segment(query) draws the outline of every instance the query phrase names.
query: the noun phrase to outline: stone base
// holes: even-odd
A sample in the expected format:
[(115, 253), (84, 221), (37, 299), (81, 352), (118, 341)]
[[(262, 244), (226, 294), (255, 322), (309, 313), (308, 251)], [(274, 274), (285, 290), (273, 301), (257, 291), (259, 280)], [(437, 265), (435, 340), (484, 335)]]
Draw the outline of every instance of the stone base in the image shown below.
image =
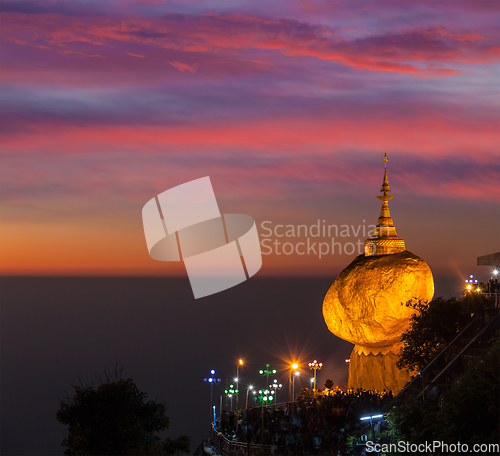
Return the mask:
[(359, 388), (378, 391), (389, 390), (395, 395), (401, 391), (411, 379), (410, 371), (397, 369), (396, 363), (399, 359), (398, 354), (401, 345), (397, 344), (392, 351), (390, 347), (384, 347), (375, 354), (374, 349), (368, 349), (365, 347), (355, 346), (350, 358), (348, 388), (355, 390)]

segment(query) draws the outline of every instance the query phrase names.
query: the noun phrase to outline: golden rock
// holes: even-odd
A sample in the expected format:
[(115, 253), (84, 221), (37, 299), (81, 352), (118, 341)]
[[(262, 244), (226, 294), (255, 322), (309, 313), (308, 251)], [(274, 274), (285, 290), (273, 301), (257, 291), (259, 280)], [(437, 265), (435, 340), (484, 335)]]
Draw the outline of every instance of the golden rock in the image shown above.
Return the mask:
[(323, 302), (323, 315), (329, 330), (337, 336), (354, 344), (372, 348), (388, 346), (400, 342), (402, 333), (409, 329), (409, 319), (415, 310), (404, 305), (411, 299), (431, 300), (434, 293), (434, 284), (431, 270), (424, 260), (406, 250), (395, 254), (371, 256), (360, 255), (341, 272), (328, 291)]

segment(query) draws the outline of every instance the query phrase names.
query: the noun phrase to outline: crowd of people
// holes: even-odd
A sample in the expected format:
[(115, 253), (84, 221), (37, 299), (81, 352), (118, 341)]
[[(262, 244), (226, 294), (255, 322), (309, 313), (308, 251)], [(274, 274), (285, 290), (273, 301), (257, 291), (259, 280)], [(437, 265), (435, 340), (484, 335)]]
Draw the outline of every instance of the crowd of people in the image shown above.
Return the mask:
[[(297, 401), (276, 406), (260, 407), (234, 412), (223, 412), (218, 424), (219, 437), (222, 441), (224, 435), (229, 440), (244, 443), (272, 445), (281, 454), (306, 454), (310, 455), (337, 454), (364, 454), (366, 441), (371, 441), (373, 438), (369, 420), (361, 421), (361, 417), (380, 414), (382, 410), (393, 398), (391, 391), (380, 393), (363, 390), (343, 392), (339, 390), (313, 395), (306, 389), (299, 396)], [(384, 424), (383, 420), (375, 420), (375, 433), (379, 436)]]

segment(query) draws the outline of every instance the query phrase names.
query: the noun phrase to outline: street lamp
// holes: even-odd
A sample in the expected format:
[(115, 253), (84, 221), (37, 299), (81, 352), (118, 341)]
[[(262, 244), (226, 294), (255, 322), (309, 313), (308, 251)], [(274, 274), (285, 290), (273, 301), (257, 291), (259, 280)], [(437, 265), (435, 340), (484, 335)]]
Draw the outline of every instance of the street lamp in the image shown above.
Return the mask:
[(478, 281), (476, 278), (475, 280), (473, 275), (469, 275), (470, 279), (464, 281), (467, 285), (465, 287), (465, 293), (471, 292), (475, 290), (476, 291), (480, 291), (480, 288), (478, 288)]
[(253, 391), (251, 392), (254, 393), (253, 388), (254, 387), (250, 385), (250, 387), (249, 385), (246, 391), (246, 409), (248, 409), (248, 405), (249, 391)]
[[(276, 369), (271, 369), (269, 364), (266, 364), (266, 369), (263, 369), (259, 370), (259, 374), (265, 376), (266, 376), (266, 386), (269, 382), (269, 377), (270, 375), (274, 375), (278, 372), (277, 371)], [(264, 442), (264, 403), (268, 401), (266, 400), (268, 399), (267, 395), (263, 393), (262, 396), (266, 398), (267, 399), (262, 401), (262, 429), (261, 427), (262, 433), (261, 431), (262, 437), (262, 445)], [(271, 399), (272, 401), (272, 396)]]
[(274, 393), (272, 390), (266, 389), (264, 390), (258, 390), (258, 392), (259, 396), (254, 398), (255, 403), (267, 404), (271, 402), (273, 402), (272, 401), (274, 397)]
[(376, 418), (380, 418), (384, 416), (381, 414), (377, 415), (367, 416), (360, 418), (360, 420), (370, 420), (371, 429), (372, 433), (372, 440), (374, 444), (375, 442), (375, 436), (373, 423), (373, 419)]
[(294, 373), (292, 385), (293, 400), (295, 401), (295, 380), (300, 374), (301, 373), (297, 371)]
[(283, 385), (282, 384), (278, 384), (276, 379), (275, 378), (273, 384), (270, 384), (269, 387), (273, 389), (270, 390), (273, 391), (274, 395), (275, 403), (276, 405), (277, 399), (277, 391), (281, 390), (281, 389)]
[(266, 376), (266, 384), (268, 384), (269, 380), (269, 376), (275, 375), (277, 372), (277, 370), (275, 369), (270, 369), (270, 365), (268, 364), (266, 364), (266, 369), (263, 369), (259, 370), (259, 374), (265, 376)]
[(211, 377), (204, 378), (204, 382), (210, 384), (210, 388), (211, 394), (210, 392), (210, 396), (211, 416), (213, 410), (213, 422), (215, 425), (215, 407), (213, 404), (213, 385), (216, 384), (216, 385), (220, 383), (222, 379), (218, 378), (215, 378), (214, 376), (216, 372), (213, 368), (210, 372), (211, 376)]
[(242, 359), (239, 359), (237, 365), (237, 373), (235, 381), (236, 383), (236, 391), (237, 389), (236, 398), (236, 409), (238, 409), (239, 401), (239, 395), (238, 391), (239, 381), (239, 369), (244, 363)]
[[(292, 363), (290, 367), (291, 367), (291, 369), (289, 379), (289, 400), (291, 401), (295, 400), (294, 389), (295, 376), (299, 374), (297, 370), (299, 366), (297, 363)], [(292, 381), (292, 377), (293, 375), (293, 379)]]
[(317, 370), (322, 368), (322, 363), (318, 363), (318, 362), (316, 359), (312, 362), (311, 362), (308, 364), (310, 369), (314, 371), (314, 393), (316, 393), (316, 386), (317, 374)]
[[(238, 393), (238, 390), (234, 388), (234, 384), (230, 384), (228, 388), (224, 390), (224, 392), (231, 400), (231, 411), (233, 410), (232, 401), (233, 394), (234, 395)], [(226, 401), (226, 405), (227, 407), (227, 403)]]

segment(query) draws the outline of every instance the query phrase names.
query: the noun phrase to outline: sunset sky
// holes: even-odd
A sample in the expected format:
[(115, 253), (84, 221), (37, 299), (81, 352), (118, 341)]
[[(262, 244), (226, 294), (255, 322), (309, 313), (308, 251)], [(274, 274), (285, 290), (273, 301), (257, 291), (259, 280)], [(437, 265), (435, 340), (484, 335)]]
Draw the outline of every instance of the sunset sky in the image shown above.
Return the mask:
[[(222, 213), (244, 213), (253, 217), (262, 236), (261, 224), (314, 224), (323, 219), (328, 224), (355, 226), (375, 224), (380, 210), (378, 196), (383, 175), (383, 153), (388, 151), (388, 175), (394, 199), (389, 203), (396, 228), (409, 250), (424, 258), (435, 273), (480, 274), (483, 269), (475, 267), (477, 256), (499, 251), (499, 74), (500, 38), (498, 1), (348, 1), (131, 1), (1, 1), (1, 210), (1, 274), (76, 275), (142, 275), (185, 274), (182, 263), (159, 263), (148, 257), (140, 211), (148, 200), (171, 187), (209, 175)], [(273, 255), (264, 255), (261, 275), (304, 274), (336, 275), (355, 255)], [(341, 242), (365, 241), (361, 234)]]

